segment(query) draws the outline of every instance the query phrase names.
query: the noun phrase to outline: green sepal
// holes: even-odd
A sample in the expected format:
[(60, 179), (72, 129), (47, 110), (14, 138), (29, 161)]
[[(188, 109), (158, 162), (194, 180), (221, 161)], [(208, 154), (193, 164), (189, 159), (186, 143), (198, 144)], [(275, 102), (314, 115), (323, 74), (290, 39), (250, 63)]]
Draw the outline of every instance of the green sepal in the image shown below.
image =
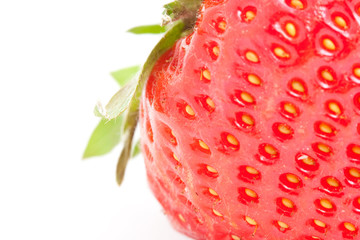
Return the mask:
[(188, 30), (192, 30), (197, 18), (197, 14), (199, 9), (202, 2), (202, 0), (176, 0), (173, 2), (171, 2), (165, 5), (164, 8), (165, 9), (163, 13), (164, 17), (162, 25), (166, 26), (166, 25), (170, 23), (178, 20), (182, 20), (185, 24), (185, 28)]
[[(128, 31), (136, 34), (153, 33), (161, 33), (167, 30), (163, 37), (152, 51), (142, 68), (140, 74), (136, 78), (136, 73), (140, 68), (136, 66), (114, 72), (112, 75), (122, 87), (114, 96), (104, 108), (99, 103), (94, 110), (96, 115), (103, 118), (94, 132), (84, 153), (84, 158), (107, 153), (121, 140), (125, 143), (119, 158), (116, 173), (116, 178), (119, 185), (122, 183), (127, 163), (130, 158), (137, 155), (140, 149), (140, 145), (139, 141), (133, 148), (133, 139), (139, 117), (139, 108), (142, 91), (150, 74), (152, 69), (159, 57), (172, 47), (178, 39), (185, 36), (191, 32), (196, 21), (198, 8), (203, 0), (179, 0), (165, 5), (165, 14), (168, 15), (164, 17), (163, 27), (159, 25), (152, 25), (136, 27)], [(115, 140), (106, 143), (108, 138), (104, 135), (116, 136)], [(111, 123), (115, 125), (104, 127), (105, 123)], [(104, 148), (104, 142), (108, 145)]]
[(124, 139), (124, 146), (120, 155), (116, 171), (116, 178), (119, 185), (122, 183), (125, 173), (127, 163), (131, 156), (132, 142), (135, 130), (138, 122), (139, 116), (139, 108), (141, 96), (144, 87), (156, 62), (159, 58), (161, 56), (174, 45), (177, 40), (181, 38), (184, 31), (185, 26), (184, 21), (180, 20), (173, 23), (169, 29), (155, 47), (150, 54), (143, 67), (139, 76), (137, 85), (129, 106), (125, 120), (124, 131), (126, 135)]
[(105, 107), (105, 109), (99, 102), (95, 107), (94, 111), (95, 115), (110, 120), (117, 118), (121, 114), (128, 108), (132, 98), (135, 92), (135, 90), (138, 84), (138, 79), (137, 74), (141, 68), (140, 66), (134, 66), (126, 68), (110, 73), (113, 77), (121, 87), (119, 91), (113, 96)]
[(126, 31), (134, 34), (161, 34), (166, 32), (166, 26), (162, 26), (159, 24), (156, 24), (152, 25), (146, 25), (134, 27)]
[(96, 112), (102, 114), (102, 117), (109, 120), (116, 118), (126, 110), (128, 109), (131, 101), (135, 93), (136, 88), (138, 84), (138, 78), (134, 78), (125, 85), (113, 96), (105, 107), (104, 109), (97, 109)]
[(132, 152), (131, 157), (133, 158), (140, 154), (141, 152), (141, 147), (140, 140), (138, 140), (134, 146)]
[(91, 157), (103, 155), (108, 153), (120, 142), (121, 136), (121, 130), (123, 126), (123, 117), (121, 117), (111, 120), (102, 119), (94, 130), (89, 140), (86, 148), (83, 155), (83, 160)]
[(111, 75), (121, 87), (123, 86), (133, 78), (134, 78), (141, 68), (142, 67), (138, 65), (134, 65), (136, 66), (133, 66), (125, 68), (112, 72), (111, 71)]
[[(94, 108), (94, 115), (102, 118), (97, 126), (94, 130), (90, 138), (87, 146), (83, 155), (84, 160), (85, 159), (90, 157), (103, 155), (108, 153), (116, 146), (120, 143), (123, 127), (123, 116), (119, 116), (110, 120), (104, 118), (106, 111), (100, 102)], [(124, 68), (111, 73), (113, 77), (120, 86), (124, 86), (137, 75), (135, 74), (140, 71), (141, 66), (132, 66), (130, 67)]]

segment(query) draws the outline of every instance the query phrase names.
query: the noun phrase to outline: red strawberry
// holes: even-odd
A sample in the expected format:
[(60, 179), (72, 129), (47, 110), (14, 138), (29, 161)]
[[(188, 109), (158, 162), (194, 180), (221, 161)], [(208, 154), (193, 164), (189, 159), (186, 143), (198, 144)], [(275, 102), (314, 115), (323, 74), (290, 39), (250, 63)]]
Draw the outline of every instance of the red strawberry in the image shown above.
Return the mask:
[(229, 0), (225, 1), (204, 0), (194, 33), (178, 41), (174, 47), (160, 58), (153, 69), (142, 98), (140, 120), (143, 135), (142, 144), (150, 185), (176, 229), (195, 239), (217, 240), (278, 239), (360, 239), (359, 229), (360, 225), (360, 74), (360, 1), (300, 0), (261, 1)]

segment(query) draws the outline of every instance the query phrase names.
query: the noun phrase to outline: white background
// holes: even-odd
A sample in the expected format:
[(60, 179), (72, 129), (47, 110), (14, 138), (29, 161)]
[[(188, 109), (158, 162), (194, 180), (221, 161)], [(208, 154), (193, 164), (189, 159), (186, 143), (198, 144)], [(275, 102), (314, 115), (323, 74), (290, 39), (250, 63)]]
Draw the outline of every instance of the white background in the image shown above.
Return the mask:
[(115, 182), (115, 166), (120, 149), (116, 148), (111, 154), (85, 161), (80, 160), (90, 134), (99, 121), (93, 114), (93, 109), (98, 99), (105, 103), (119, 88), (110, 76), (109, 72), (135, 64), (142, 63), (160, 36), (135, 36), (124, 32), (131, 27), (144, 24), (160, 23), (163, 0), (106, 0), (102, 1), (86, 0), (16, 0), (8, 1), (2, 0), (0, 4), (0, 190), (0, 239), (9, 240), (31, 239), (42, 240), (133, 240), (144, 239), (157, 240), (168, 239), (175, 240), (188, 239), (173, 230), (147, 186), (142, 158), (138, 158), (130, 162), (123, 187), (118, 188)]

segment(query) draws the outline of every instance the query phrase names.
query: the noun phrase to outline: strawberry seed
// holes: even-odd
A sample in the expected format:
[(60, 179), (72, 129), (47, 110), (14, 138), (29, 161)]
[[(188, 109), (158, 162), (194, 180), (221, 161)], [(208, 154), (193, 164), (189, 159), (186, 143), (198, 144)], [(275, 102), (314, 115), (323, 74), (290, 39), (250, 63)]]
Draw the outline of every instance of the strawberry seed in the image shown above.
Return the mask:
[(247, 216), (245, 216), (245, 220), (249, 225), (253, 226), (257, 226), (257, 223), (254, 219)]
[(355, 232), (356, 230), (356, 228), (352, 223), (346, 222), (344, 223), (344, 227), (348, 230), (352, 232)]
[(181, 221), (185, 223), (186, 221), (182, 214), (178, 214), (178, 216)]
[(223, 217), (223, 215), (218, 211), (214, 209), (213, 208), (213, 212), (216, 216), (221, 217)]
[(209, 188), (209, 193), (214, 196), (219, 196), (217, 192), (211, 188)]
[(314, 220), (315, 225), (320, 226), (318, 227), (325, 228), (326, 226), (327, 225), (323, 222), (319, 220), (315, 219)]
[(203, 70), (202, 71), (201, 76), (201, 80), (204, 79), (208, 81), (212, 80), (211, 79), (211, 74), (209, 70), (205, 69)]
[(290, 174), (286, 174), (286, 177), (289, 182), (294, 183), (296, 184), (300, 182), (300, 180), (296, 175), (289, 173)]
[(322, 42), (323, 45), (325, 49), (329, 50), (330, 51), (334, 51), (336, 50), (336, 46), (334, 42), (330, 39), (328, 38), (324, 38)]
[(332, 209), (333, 207), (332, 203), (327, 199), (321, 199), (320, 201), (320, 205), (325, 208), (328, 209)]
[(297, 32), (296, 28), (294, 24), (290, 22), (288, 22), (285, 26), (285, 28), (286, 32), (289, 36), (294, 37), (296, 36)]
[(302, 1), (298, 0), (291, 0), (291, 3), (290, 3), (293, 8), (301, 10), (304, 9), (304, 5)]
[(259, 62), (259, 58), (257, 54), (254, 52), (249, 50), (249, 52), (248, 50), (245, 54), (245, 58), (249, 61), (254, 63), (258, 63)]
[(288, 54), (282, 47), (276, 47), (275, 49), (274, 47), (274, 51), (273, 49), (275, 55), (279, 58), (283, 59), (288, 58), (290, 58), (289, 52)]
[(338, 15), (339, 16), (335, 16), (334, 21), (335, 25), (339, 27), (340, 28), (345, 29), (349, 28), (348, 27), (346, 20), (343, 17)]
[[(247, 78), (250, 83), (256, 85), (261, 85), (261, 80), (257, 75), (253, 74), (249, 74)], [(359, 69), (359, 76), (360, 74), (360, 67)]]
[(234, 240), (241, 240), (241, 238), (235, 235), (231, 235), (231, 238)]

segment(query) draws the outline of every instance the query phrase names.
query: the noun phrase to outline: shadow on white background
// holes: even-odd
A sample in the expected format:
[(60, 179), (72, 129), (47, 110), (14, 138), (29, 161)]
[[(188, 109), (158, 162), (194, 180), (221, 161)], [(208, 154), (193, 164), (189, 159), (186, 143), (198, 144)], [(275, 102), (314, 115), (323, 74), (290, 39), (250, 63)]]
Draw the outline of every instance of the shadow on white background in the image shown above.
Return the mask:
[(145, 171), (142, 159), (138, 158), (130, 162), (123, 187), (118, 188), (115, 181), (115, 168), (120, 149), (116, 149), (110, 154), (103, 157), (82, 161), (81, 157), (91, 132), (99, 120), (93, 114), (93, 109), (98, 99), (105, 103), (119, 88), (109, 75), (111, 71), (143, 62), (153, 46), (158, 40), (160, 36), (134, 36), (124, 32), (131, 27), (144, 24), (159, 23), (162, 11), (161, 6), (168, 1), (116, 1), (68, 0), (58, 1), (38, 0), (30, 1), (20, 0), (18, 1), (1, 1), (0, 6), (0, 99), (1, 103), (0, 148), (0, 239), (9, 240), (31, 239), (44, 240), (83, 240), (136, 240), (141, 239), (160, 240), (165, 239), (178, 240), (187, 239), (173, 230), (162, 212), (161, 208), (148, 189), (145, 177)]

